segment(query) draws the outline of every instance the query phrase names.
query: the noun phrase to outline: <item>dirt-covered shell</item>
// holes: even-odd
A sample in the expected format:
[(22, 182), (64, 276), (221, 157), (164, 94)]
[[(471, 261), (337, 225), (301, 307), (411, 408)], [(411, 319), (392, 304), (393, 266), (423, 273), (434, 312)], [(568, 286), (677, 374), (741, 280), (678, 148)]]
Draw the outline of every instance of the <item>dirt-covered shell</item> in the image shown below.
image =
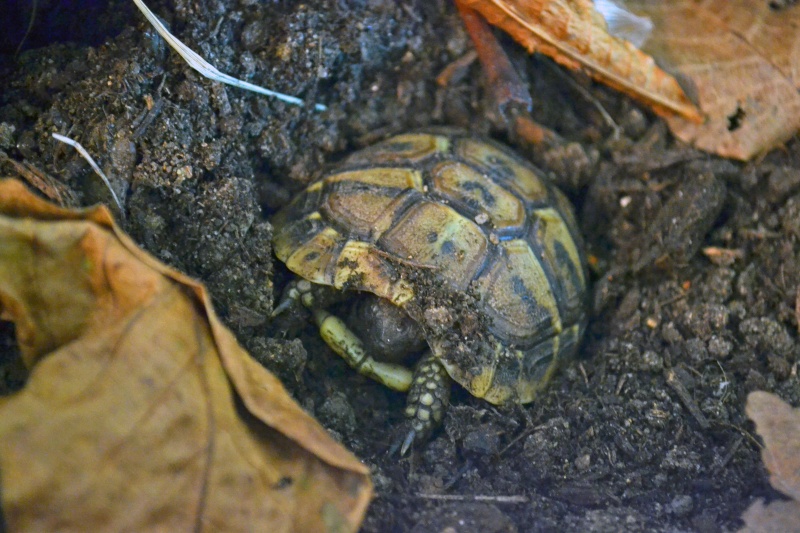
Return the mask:
[(583, 257), (571, 206), (562, 193), (543, 179), (540, 171), (499, 144), (450, 131), (399, 135), (351, 155), (341, 165), (302, 192), (273, 218), (275, 254), (291, 271), (308, 280), (346, 290), (369, 291), (400, 306), (421, 325), (432, 352), (441, 359), (451, 377), (473, 394), (496, 404), (531, 401), (550, 376), (558, 361), (573, 356), (584, 327), (586, 282)]

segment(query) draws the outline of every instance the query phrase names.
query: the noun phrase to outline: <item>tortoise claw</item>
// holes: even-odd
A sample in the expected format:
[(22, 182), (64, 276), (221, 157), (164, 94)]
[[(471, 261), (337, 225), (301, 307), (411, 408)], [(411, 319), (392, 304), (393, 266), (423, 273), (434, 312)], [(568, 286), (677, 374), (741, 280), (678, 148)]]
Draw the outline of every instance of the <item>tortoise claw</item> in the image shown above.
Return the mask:
[(296, 301), (290, 298), (286, 298), (281, 300), (279, 304), (275, 307), (270, 315), (270, 318), (274, 318), (279, 315), (288, 310), (294, 303)]
[(416, 437), (417, 433), (413, 428), (410, 429), (402, 443), (400, 450), (400, 455), (404, 456), (410, 448)]
[(391, 444), (386, 454), (391, 457), (397, 455), (402, 456), (406, 455), (413, 445), (418, 439), (418, 433), (407, 420), (406, 422), (398, 425), (393, 428), (390, 440)]
[(405, 455), (414, 443), (424, 442), (441, 423), (445, 411), (449, 403), (451, 381), (444, 366), (438, 358), (429, 352), (418, 363), (409, 392), (405, 411), (407, 432), (403, 440), (392, 447), (395, 452), (399, 444), (400, 456)]
[(310, 291), (311, 284), (305, 280), (292, 280), (285, 288), (280, 302), (273, 310), (269, 318), (274, 318), (296, 305), (303, 303), (302, 296)]

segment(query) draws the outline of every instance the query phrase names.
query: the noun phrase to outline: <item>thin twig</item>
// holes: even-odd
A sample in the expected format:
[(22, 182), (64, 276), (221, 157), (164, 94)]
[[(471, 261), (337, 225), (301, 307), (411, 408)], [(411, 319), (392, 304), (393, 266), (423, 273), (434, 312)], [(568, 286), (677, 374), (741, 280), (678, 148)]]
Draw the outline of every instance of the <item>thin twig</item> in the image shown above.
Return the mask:
[(36, 14), (38, 7), (38, 0), (33, 0), (31, 7), (31, 15), (26, 31), (15, 52), (14, 57), (18, 56), (22, 49), (34, 26), (36, 18)]
[(38, 168), (31, 164), (26, 162), (18, 162), (8, 157), (6, 153), (0, 150), (0, 163), (6, 163), (12, 167), (14, 171), (30, 185), (54, 202), (63, 207), (73, 207), (79, 205), (73, 192), (65, 185), (59, 182)]
[(471, 460), (467, 460), (465, 464), (452, 476), (450, 480), (446, 482), (442, 488), (444, 490), (448, 490), (454, 486), (462, 477), (466, 471), (473, 467)]
[(446, 87), (450, 84), (461, 80), (466, 73), (469, 66), (477, 59), (478, 55), (475, 50), (471, 50), (458, 59), (450, 63), (440, 72), (436, 78), (437, 85), (441, 87)]
[(691, 396), (686, 388), (683, 384), (677, 377), (673, 369), (666, 371), (666, 383), (676, 393), (683, 404), (696, 420), (700, 427), (705, 430), (710, 427), (710, 423)]
[(501, 495), (451, 495), (439, 494), (419, 493), (415, 496), (423, 499), (449, 501), (463, 501), (482, 502), (505, 503), (527, 503), (531, 500), (527, 497), (522, 495), (509, 495), (505, 496)]
[(730, 461), (738, 450), (743, 442), (745, 437), (742, 435), (738, 435), (736, 439), (730, 447), (720, 462), (713, 467), (712, 472), (717, 473), (727, 466)]

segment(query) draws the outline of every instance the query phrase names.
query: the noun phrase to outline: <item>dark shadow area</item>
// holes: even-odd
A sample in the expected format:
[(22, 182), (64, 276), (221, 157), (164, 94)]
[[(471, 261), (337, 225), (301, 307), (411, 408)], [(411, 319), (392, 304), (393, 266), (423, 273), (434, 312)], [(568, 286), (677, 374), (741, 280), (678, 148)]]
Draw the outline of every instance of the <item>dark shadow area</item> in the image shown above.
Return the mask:
[(136, 7), (130, 2), (123, 2), (116, 0), (16, 0), (2, 2), (0, 10), (3, 14), (3, 30), (0, 34), (0, 61), (5, 62), (11, 61), (14, 55), (25, 50), (42, 47), (57, 42), (70, 42), (83, 45), (96, 46), (108, 37), (118, 34), (126, 23), (134, 13)]

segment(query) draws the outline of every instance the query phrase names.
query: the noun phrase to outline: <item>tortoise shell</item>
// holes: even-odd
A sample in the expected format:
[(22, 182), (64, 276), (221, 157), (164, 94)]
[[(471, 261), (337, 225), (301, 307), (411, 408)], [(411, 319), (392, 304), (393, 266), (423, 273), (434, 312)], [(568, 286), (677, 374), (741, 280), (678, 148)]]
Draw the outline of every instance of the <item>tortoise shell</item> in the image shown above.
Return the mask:
[(339, 166), (303, 191), (274, 217), (274, 253), (293, 272), (309, 281), (345, 290), (368, 291), (403, 308), (420, 326), (433, 353), (441, 360), (451, 377), (474, 395), (496, 404), (531, 401), (560, 361), (573, 356), (584, 328), (586, 284), (584, 261), (572, 208), (563, 194), (542, 178), (541, 172), (503, 146), (463, 134), (447, 131), (402, 134), (353, 154)]

